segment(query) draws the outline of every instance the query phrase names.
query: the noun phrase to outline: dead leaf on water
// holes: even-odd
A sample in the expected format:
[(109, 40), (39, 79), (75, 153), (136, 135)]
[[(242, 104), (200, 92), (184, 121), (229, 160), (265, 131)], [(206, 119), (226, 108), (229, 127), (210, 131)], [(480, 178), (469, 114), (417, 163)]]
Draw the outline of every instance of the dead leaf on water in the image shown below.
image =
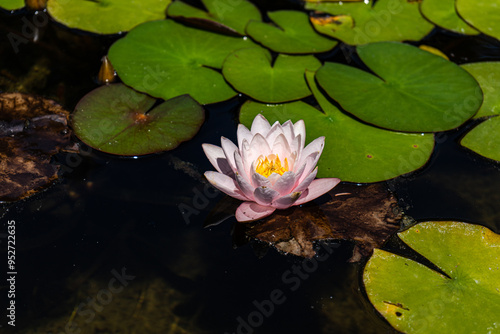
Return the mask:
[(0, 180), (0, 201), (15, 201), (29, 196), (42, 189), (57, 179), (59, 166), (50, 163), (52, 156), (58, 153), (70, 143), (70, 132), (67, 125), (69, 113), (53, 101), (20, 93), (2, 93), (0, 97)]

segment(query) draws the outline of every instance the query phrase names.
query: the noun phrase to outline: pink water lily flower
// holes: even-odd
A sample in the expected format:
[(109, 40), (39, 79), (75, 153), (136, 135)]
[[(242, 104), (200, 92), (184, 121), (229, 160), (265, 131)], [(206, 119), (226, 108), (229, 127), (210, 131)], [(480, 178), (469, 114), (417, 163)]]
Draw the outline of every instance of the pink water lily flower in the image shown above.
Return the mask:
[(326, 193), (341, 181), (337, 178), (329, 178), (315, 179), (318, 169), (316, 165), (324, 147), (324, 137), (319, 137), (304, 148), (306, 135), (304, 121), (300, 120), (294, 124), (290, 120), (281, 125), (278, 121), (271, 126), (264, 116), (260, 114), (255, 117), (250, 130), (240, 123), (237, 132), (238, 147), (226, 137), (221, 138), (221, 147), (209, 144), (202, 144), (205, 153), (210, 161), (217, 171), (206, 171), (205, 176), (213, 186), (232, 197), (245, 201), (236, 209), (236, 219), (241, 222), (245, 222), (262, 218), (271, 214), (277, 209), (286, 209), (294, 205), (300, 205), (312, 200)]

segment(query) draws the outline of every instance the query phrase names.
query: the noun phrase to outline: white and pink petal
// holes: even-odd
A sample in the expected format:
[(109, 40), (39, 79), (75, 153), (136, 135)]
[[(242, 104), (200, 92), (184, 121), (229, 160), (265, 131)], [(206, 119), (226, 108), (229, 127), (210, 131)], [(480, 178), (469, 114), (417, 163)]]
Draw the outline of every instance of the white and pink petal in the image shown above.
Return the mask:
[(301, 196), (295, 203), (295, 205), (300, 205), (313, 200), (321, 196), (329, 191), (335, 187), (341, 180), (337, 178), (324, 178), (320, 179), (315, 179), (309, 186), (307, 190), (303, 192)]
[(247, 222), (259, 219), (261, 219), (270, 215), (275, 211), (275, 208), (268, 206), (263, 206), (258, 204), (254, 202), (244, 202), (237, 208), (235, 216), (238, 222)]
[(246, 201), (249, 200), (238, 186), (237, 182), (232, 178), (224, 174), (212, 171), (207, 171), (204, 175), (209, 182), (215, 187), (228, 195), (237, 199)]

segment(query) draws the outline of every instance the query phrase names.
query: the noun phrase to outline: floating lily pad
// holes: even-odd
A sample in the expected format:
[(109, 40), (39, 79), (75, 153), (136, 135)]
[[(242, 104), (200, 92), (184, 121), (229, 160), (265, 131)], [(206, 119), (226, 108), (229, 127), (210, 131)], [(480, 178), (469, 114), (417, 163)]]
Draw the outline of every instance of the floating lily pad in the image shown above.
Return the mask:
[(461, 67), (470, 73), (476, 80), (480, 86), (484, 96), (483, 102), (479, 110), (473, 118), (479, 118), (487, 116), (496, 115), (500, 115), (500, 62), (480, 62), (478, 63), (470, 63), (461, 65)]
[(165, 12), (167, 7), (171, 0), (150, 0), (134, 1), (112, 0), (48, 0), (47, 5), (47, 9), (50, 15), (57, 21), (69, 27), (100, 34), (114, 34), (127, 31), (144, 22), (158, 20), (165, 18)]
[(431, 31), (434, 26), (421, 15), (419, 8), (419, 1), (397, 0), (368, 0), (361, 2), (307, 2), (304, 8), (330, 14), (325, 16), (320, 13), (311, 17), (311, 21), (318, 32), (331, 36), (351, 45), (357, 45), (382, 41), (389, 41), (420, 40)]
[(263, 102), (276, 103), (300, 99), (312, 95), (303, 76), (306, 69), (314, 71), (320, 67), (321, 63), (313, 56), (294, 56), (279, 54), (273, 65), (270, 52), (261, 48), (249, 48), (235, 51), (227, 57), (223, 65), (222, 72), (227, 81), (237, 90), (255, 99)]
[(245, 235), (257, 239), (270, 245), (283, 252), (310, 258), (316, 255), (313, 246), (314, 241), (329, 240), (350, 240), (356, 243), (350, 262), (357, 262), (364, 256), (369, 256), (375, 247), (380, 247), (400, 227), (399, 223), (403, 217), (402, 212), (397, 205), (397, 200), (381, 183), (367, 186), (359, 186), (352, 184), (341, 184), (328, 193), (332, 199), (320, 205), (312, 205), (301, 207), (293, 207), (289, 209), (276, 211), (273, 215), (254, 224), (238, 224), (237, 229), (242, 228)]
[(497, 1), (487, 0), (456, 0), (456, 9), (461, 17), (475, 28), (483, 33), (494, 37), (500, 40), (500, 7)]
[(15, 201), (29, 196), (43, 189), (57, 179), (60, 166), (51, 163), (51, 158), (56, 154), (67, 148), (70, 143), (71, 133), (67, 125), (69, 113), (53, 101), (18, 93), (2, 93), (0, 97), (0, 186), (0, 201)]
[(257, 113), (263, 113), (270, 122), (280, 121), (282, 123), (289, 119), (295, 122), (303, 118), (306, 128), (307, 142), (320, 136), (325, 136), (325, 147), (318, 163), (318, 177), (338, 177), (343, 181), (365, 183), (382, 181), (411, 172), (423, 166), (428, 160), (434, 148), (433, 134), (412, 134), (395, 132), (381, 129), (361, 123), (344, 114), (329, 102), (319, 91), (314, 81), (314, 73), (308, 72), (307, 76), (309, 85), (316, 99), (322, 108), (324, 113), (301, 101), (286, 104), (270, 105), (248, 102), (243, 105), (240, 112), (240, 122), (249, 127)]
[(204, 112), (202, 107), (188, 95), (184, 95), (168, 100), (153, 108), (156, 100), (147, 95), (137, 92), (122, 84), (114, 84), (95, 89), (79, 101), (72, 116), (72, 124), (74, 131), (78, 138), (91, 147), (107, 153), (130, 156), (141, 155), (174, 149), (182, 142), (191, 139), (198, 131), (204, 121)]
[(363, 278), (368, 297), (374, 306), (387, 320), (394, 327), (399, 331), (406, 333), (493, 333), (500, 329), (498, 313), (500, 309), (500, 267), (498, 259), (500, 258), (500, 236), (481, 226), (458, 222), (423, 222), (397, 235), (408, 245), (438, 267), (442, 273), (410, 259), (378, 249), (374, 251), (364, 270)]
[(143, 24), (129, 32), (127, 36), (117, 41), (111, 46), (108, 56), (112, 64), (123, 82), (135, 89), (166, 100), (181, 95), (188, 94), (202, 104), (214, 103), (226, 100), (236, 95), (235, 91), (228, 85), (221, 74), (216, 69), (220, 69), (226, 56), (234, 50), (242, 48), (256, 46), (252, 41), (238, 37), (230, 37), (184, 26), (171, 20), (163, 20)]
[(461, 145), (483, 156), (493, 160), (500, 161), (500, 116), (496, 116), (488, 119), (478, 125), (466, 134), (461, 141)]
[(455, 0), (426, 0), (420, 3), (420, 9), (423, 15), (434, 24), (444, 28), (458, 33), (470, 35), (477, 35), (479, 32), (463, 20), (456, 11), (455, 6)]
[(15, 10), (20, 9), (25, 7), (25, 0), (0, 0), (0, 8), (2, 8), (8, 10)]
[(187, 4), (181, 1), (175, 1), (170, 4), (167, 11), (168, 16), (204, 26), (212, 26), (218, 29), (225, 30), (245, 36), (245, 27), (250, 20), (255, 20), (260, 21), (262, 18), (259, 10), (251, 3), (245, 0), (239, 0), (237, 4), (232, 0), (201, 0), (207, 10), (206, 11)]
[(268, 48), (276, 52), (289, 53), (314, 53), (325, 52), (330, 50), (337, 45), (337, 42), (316, 33), (310, 22), (307, 14), (302, 12), (285, 10), (281, 11), (269, 12), (267, 14), (276, 26), (268, 23), (254, 21), (250, 21), (247, 26), (246, 31), (253, 39)]
[(318, 82), (332, 98), (339, 102), (344, 109), (366, 122), (388, 129), (412, 132), (432, 132), (449, 130), (458, 127), (474, 115), (481, 105), (482, 97), (478, 84), (472, 76), (457, 65), (440, 57), (406, 44), (391, 42), (381, 42), (357, 47), (359, 58), (376, 74), (374, 75), (359, 69), (338, 63), (326, 63), (317, 73)]

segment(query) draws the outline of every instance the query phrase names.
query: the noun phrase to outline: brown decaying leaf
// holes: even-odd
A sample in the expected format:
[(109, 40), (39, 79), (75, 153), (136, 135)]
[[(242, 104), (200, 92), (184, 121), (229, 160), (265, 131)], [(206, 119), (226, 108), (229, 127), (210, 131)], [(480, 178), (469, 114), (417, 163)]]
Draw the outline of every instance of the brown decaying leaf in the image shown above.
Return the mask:
[(67, 125), (69, 113), (53, 101), (20, 93), (2, 93), (0, 99), (0, 201), (15, 201), (31, 195), (45, 187), (56, 179), (59, 166), (50, 163), (51, 157), (59, 152), (70, 143), (70, 132)]
[(313, 242), (323, 240), (352, 240), (356, 245), (350, 262), (357, 262), (364, 256), (370, 255), (373, 249), (382, 245), (400, 226), (400, 222), (403, 217), (402, 210), (398, 207), (396, 198), (389, 192), (383, 184), (374, 184), (366, 186), (359, 186), (352, 184), (341, 184), (330, 192), (331, 200), (321, 205), (311, 205), (300, 207), (293, 207), (284, 211), (277, 210), (272, 216), (259, 222), (244, 224), (244, 233), (248, 236), (267, 243), (280, 251), (309, 258), (314, 256)]

